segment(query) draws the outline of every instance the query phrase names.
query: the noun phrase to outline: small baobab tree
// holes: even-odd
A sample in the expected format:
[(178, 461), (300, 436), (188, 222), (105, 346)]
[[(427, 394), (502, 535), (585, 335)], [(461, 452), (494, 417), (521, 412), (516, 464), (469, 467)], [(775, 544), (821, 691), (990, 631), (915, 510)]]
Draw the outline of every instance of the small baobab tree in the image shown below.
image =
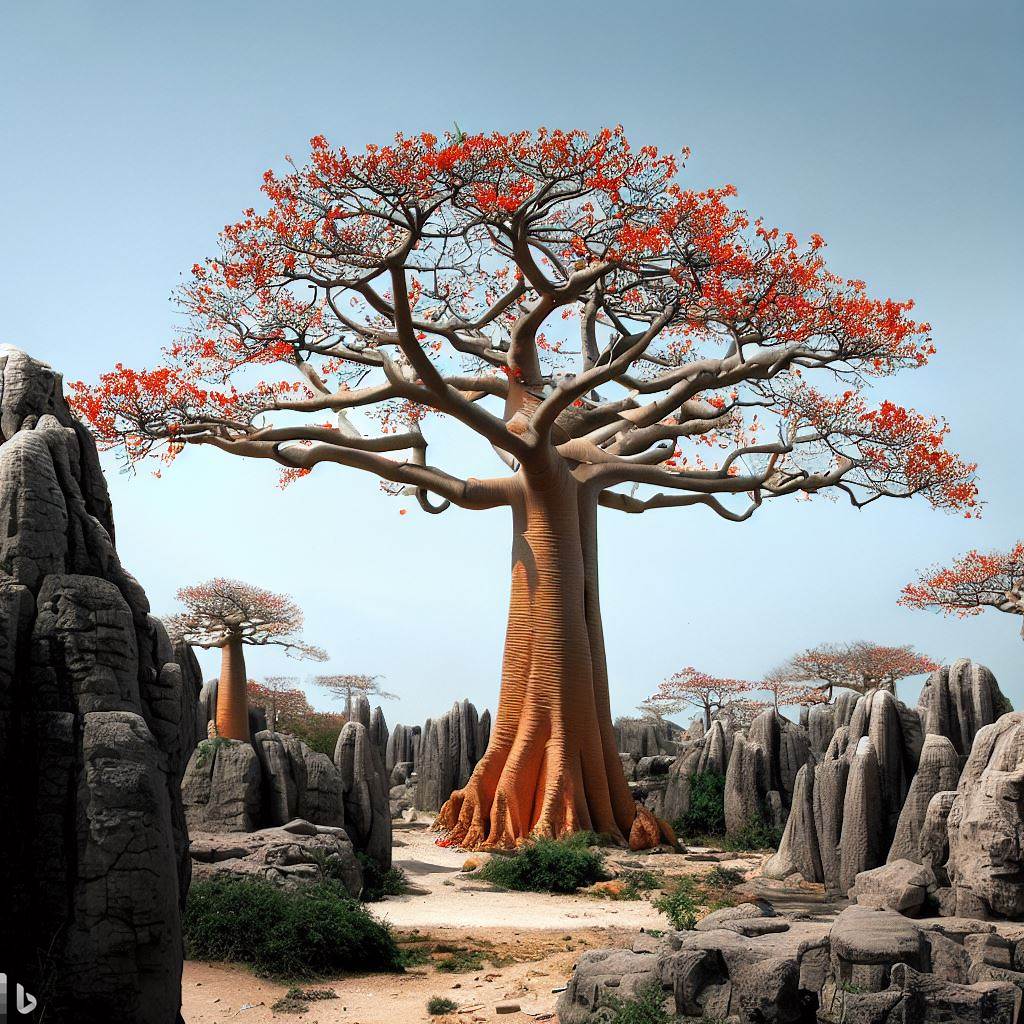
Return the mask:
[(332, 675), (317, 675), (313, 681), (333, 694), (335, 699), (344, 701), (346, 717), (351, 718), (354, 710), (354, 701), (361, 696), (369, 698), (375, 696), (384, 699), (396, 699), (396, 695), (383, 689), (379, 681), (382, 677), (378, 675), (358, 674), (336, 674)]
[(810, 648), (794, 656), (785, 668), (793, 681), (815, 684), (825, 688), (825, 698), (830, 700), (835, 686), (863, 693), (875, 688), (886, 688), (895, 694), (898, 681), (904, 678), (934, 671), (940, 666), (931, 658), (918, 652), (911, 646), (886, 646), (864, 641), (846, 643), (829, 643)]
[[(910, 608), (932, 609), (960, 617), (979, 614), (987, 608), (1018, 616), (1024, 616), (1024, 540), (1004, 552), (981, 552), (973, 550), (955, 560), (949, 568), (935, 567), (923, 573), (918, 582), (905, 587), (899, 603)], [(1020, 631), (1024, 637), (1024, 620)]]
[(284, 649), (290, 656), (322, 661), (327, 654), (320, 648), (305, 642), (299, 635), (303, 625), (303, 614), (292, 599), (236, 580), (218, 578), (180, 589), (176, 596), (185, 607), (183, 611), (167, 618), (168, 633), (197, 647), (221, 649), (221, 665), (217, 695), (216, 726), (218, 735), (226, 739), (250, 740), (248, 717), (247, 680), (244, 653), (245, 646), (275, 647)]
[[(864, 283), (827, 269), (820, 235), (803, 242), (733, 207), (734, 188), (683, 189), (678, 160), (649, 146), (634, 148), (619, 127), (590, 134), (579, 130), (411, 136), (354, 153), (314, 137), (308, 162), (264, 175), (265, 208), (248, 210), (222, 233), (217, 255), (198, 264), (178, 294), (186, 325), (155, 370), (116, 366), (93, 386), (77, 385), (71, 398), (106, 448), (119, 447), (131, 462), (200, 446), (238, 457), (273, 461), (290, 481), (330, 464), (375, 473), (393, 493), (413, 496), (425, 513), (508, 508), (512, 527), (511, 594), (499, 703), (488, 749), (465, 787), (453, 795), (436, 820), (449, 843), (471, 848), (511, 847), (532, 834), (561, 835), (586, 828), (638, 844), (656, 841), (657, 824), (636, 804), (624, 776), (613, 733), (598, 585), (598, 507), (634, 515), (660, 509), (702, 510), (741, 523), (769, 503), (832, 491), (862, 508), (882, 498), (922, 496), (939, 509), (958, 510), (975, 504), (974, 468), (946, 449), (944, 420), (869, 398), (872, 383), (926, 362), (934, 351), (928, 325), (911, 319), (912, 302), (870, 298)], [(464, 478), (436, 464), (428, 436), (438, 415), (476, 435), (495, 470)]]
[(689, 707), (701, 713), (705, 729), (710, 729), (713, 719), (721, 713), (733, 711), (742, 716), (749, 710), (745, 706), (756, 685), (748, 681), (711, 675), (690, 667), (685, 667), (663, 681), (652, 696), (644, 702), (646, 706), (659, 709), (662, 715), (676, 714)]
[(828, 702), (829, 690), (825, 685), (813, 685), (791, 662), (769, 670), (758, 684), (758, 689), (769, 696), (771, 705), (777, 712), (782, 706), (803, 707)]
[(297, 678), (292, 676), (271, 676), (264, 678), (261, 683), (250, 679), (247, 685), (248, 705), (260, 707), (265, 711), (269, 731), (275, 732), (280, 721), (292, 721), (312, 714), (313, 710)]

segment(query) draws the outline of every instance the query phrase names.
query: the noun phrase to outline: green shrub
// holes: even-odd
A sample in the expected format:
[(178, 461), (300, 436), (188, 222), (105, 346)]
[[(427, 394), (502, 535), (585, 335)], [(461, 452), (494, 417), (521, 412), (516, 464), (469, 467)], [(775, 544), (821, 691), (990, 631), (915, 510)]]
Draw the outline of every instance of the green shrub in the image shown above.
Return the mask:
[(563, 839), (537, 838), (513, 853), (495, 855), (476, 873), (476, 877), (509, 890), (561, 893), (570, 893), (605, 877), (603, 855), (589, 847), (597, 840), (592, 833), (578, 833)]
[(193, 959), (235, 962), (250, 965), (260, 974), (288, 978), (309, 978), (345, 970), (402, 971), (401, 955), (389, 930), (349, 897), (342, 883), (330, 880), (291, 891), (282, 890), (263, 880), (241, 879), (215, 879), (194, 883), (189, 892), (183, 923), (188, 956)]
[(445, 952), (449, 954), (434, 962), (437, 970), (446, 973), (466, 973), (479, 970), (483, 967), (485, 956), (482, 950), (459, 947), (447, 947), (442, 944), (435, 947), (434, 952)]
[(754, 817), (738, 832), (724, 837), (720, 844), (724, 849), (737, 852), (750, 851), (776, 850), (782, 841), (783, 829), (774, 826), (760, 817)]
[(691, 930), (696, 926), (699, 906), (696, 895), (696, 885), (692, 878), (687, 877), (679, 880), (675, 888), (652, 901), (652, 905), (667, 916), (674, 929), (679, 930)]
[(653, 982), (637, 991), (633, 999), (625, 999), (612, 995), (606, 996), (603, 1005), (612, 1011), (613, 1016), (608, 1019), (608, 1024), (669, 1024), (673, 1018), (664, 1007), (665, 995), (659, 983)]
[(385, 870), (373, 858), (362, 852), (357, 852), (356, 856), (360, 864), (363, 876), (363, 886), (360, 898), (362, 902), (378, 902), (389, 896), (404, 895), (408, 890), (408, 881), (404, 870), (394, 866)]
[(652, 902), (653, 906), (667, 916), (676, 930), (692, 930), (697, 921), (697, 912), (702, 908), (714, 910), (737, 905), (738, 899), (732, 889), (744, 880), (742, 874), (732, 869), (727, 869), (716, 866), (704, 874), (685, 876), (679, 879), (674, 888)]
[(458, 1009), (458, 1004), (446, 997), (434, 996), (429, 999), (426, 1005), (427, 1013), (432, 1016), (439, 1016), (451, 1013)]
[(706, 836), (717, 836), (723, 834), (725, 829), (724, 804), (725, 776), (712, 770), (695, 773), (690, 776), (690, 803), (688, 811), (672, 824), (678, 836), (683, 837)]

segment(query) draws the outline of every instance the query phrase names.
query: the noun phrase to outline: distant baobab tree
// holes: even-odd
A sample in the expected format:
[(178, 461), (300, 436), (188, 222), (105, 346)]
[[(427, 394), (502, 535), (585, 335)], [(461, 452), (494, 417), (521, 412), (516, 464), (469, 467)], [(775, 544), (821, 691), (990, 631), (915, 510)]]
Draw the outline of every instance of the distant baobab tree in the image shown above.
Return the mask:
[[(315, 137), (307, 163), (264, 175), (265, 203), (222, 231), (217, 254), (198, 264), (177, 294), (186, 324), (155, 370), (117, 366), (71, 396), (105, 448), (120, 447), (130, 461), (200, 447), (279, 465), (287, 482), (330, 464), (375, 473), (395, 495), (409, 495), (427, 513), (508, 508), (512, 527), (511, 594), (499, 703), (488, 751), (437, 817), (448, 843), (469, 848), (511, 848), (528, 837), (591, 830), (640, 847), (658, 842), (658, 824), (633, 798), (622, 768), (613, 732), (598, 585), (598, 507), (635, 515), (658, 509), (699, 509), (739, 524), (768, 504), (830, 491), (863, 508), (882, 498), (923, 497), (938, 509), (968, 510), (977, 500), (972, 467), (946, 448), (943, 420), (868, 397), (873, 383), (926, 362), (934, 351), (929, 325), (911, 320), (912, 302), (871, 298), (863, 282), (828, 270), (820, 235), (803, 242), (733, 207), (733, 186), (688, 190), (678, 183), (679, 160), (650, 146), (634, 148), (618, 126), (598, 131), (420, 134), (352, 153)], [(437, 416), (476, 435), (504, 473), (461, 476), (436, 464), (428, 435)], [(314, 536), (335, 539), (330, 522), (307, 523)], [(451, 551), (451, 581), (457, 586), (462, 554)]]
[(305, 642), (299, 635), (303, 625), (303, 614), (292, 599), (237, 580), (218, 578), (180, 589), (175, 596), (185, 605), (185, 610), (166, 618), (168, 633), (197, 647), (220, 649), (221, 665), (217, 696), (216, 723), (217, 734), (224, 738), (250, 740), (244, 646), (281, 647), (291, 656), (321, 661), (326, 660), (326, 653), (320, 648)]
[(875, 687), (887, 689), (895, 694), (898, 681), (907, 677), (931, 672), (939, 668), (938, 662), (917, 652), (912, 646), (886, 646), (863, 641), (845, 643), (826, 643), (806, 650), (794, 656), (784, 668), (793, 682), (815, 683), (826, 688), (826, 697), (830, 700), (834, 687), (846, 688), (864, 694)]
[(379, 683), (381, 676), (362, 674), (336, 674), (334, 675), (317, 675), (314, 680), (316, 684), (330, 691), (336, 699), (345, 701), (345, 715), (351, 719), (353, 712), (355, 699), (360, 696), (371, 697), (376, 696), (382, 699), (396, 699), (396, 695), (384, 690)]

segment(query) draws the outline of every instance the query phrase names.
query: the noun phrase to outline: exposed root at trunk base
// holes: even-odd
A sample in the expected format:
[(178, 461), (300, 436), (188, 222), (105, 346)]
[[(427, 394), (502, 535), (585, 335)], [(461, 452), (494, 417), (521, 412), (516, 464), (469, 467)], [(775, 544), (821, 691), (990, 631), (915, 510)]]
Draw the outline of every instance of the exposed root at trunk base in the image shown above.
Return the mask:
[[(593, 831), (589, 824), (581, 824), (569, 807), (557, 826), (541, 818), (531, 830), (520, 830), (509, 810), (508, 801), (497, 793), (489, 816), (485, 814), (468, 785), (465, 789), (454, 792), (439, 812), (432, 827), (445, 834), (437, 840), (437, 845), (471, 851), (512, 850), (538, 837), (561, 839), (581, 831)], [(617, 840), (634, 851), (652, 849), (664, 843), (676, 849), (678, 842), (670, 825), (637, 802), (635, 806), (635, 815), (626, 840), (621, 834), (601, 833), (603, 837)]]

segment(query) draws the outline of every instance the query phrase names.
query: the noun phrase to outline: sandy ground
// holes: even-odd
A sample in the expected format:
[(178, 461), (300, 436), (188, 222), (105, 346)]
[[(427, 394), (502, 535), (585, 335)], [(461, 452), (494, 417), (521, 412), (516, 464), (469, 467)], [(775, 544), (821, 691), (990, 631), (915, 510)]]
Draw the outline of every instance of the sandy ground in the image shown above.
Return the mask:
[[(494, 891), (461, 872), (468, 854), (435, 846), (436, 835), (422, 825), (395, 824), (395, 864), (404, 869), (415, 892), (371, 906), (372, 912), (393, 926), (400, 943), (445, 944), (478, 953), (477, 963), (462, 973), (444, 973), (432, 965), (411, 968), (403, 975), (353, 975), (308, 984), (303, 987), (332, 989), (339, 998), (309, 1003), (309, 1012), (301, 1017), (275, 1013), (269, 1008), (289, 987), (257, 978), (244, 968), (215, 964), (185, 963), (183, 1017), (188, 1024), (264, 1023), (294, 1020), (309, 1024), (402, 1024), (434, 1020), (478, 1024), (500, 1020), (512, 1024), (555, 1020), (554, 1003), (581, 951), (626, 945), (642, 930), (665, 930), (668, 921), (645, 900), (614, 901), (583, 894), (568, 896)], [(608, 859), (614, 869), (644, 868), (669, 877), (706, 871), (716, 863), (748, 873), (761, 864), (761, 856), (646, 854), (614, 853)], [(445, 996), (458, 1004), (459, 1010), (445, 1019), (426, 1015), (426, 1001), (433, 996)], [(500, 1004), (518, 1004), (518, 1011), (498, 1013)]]

